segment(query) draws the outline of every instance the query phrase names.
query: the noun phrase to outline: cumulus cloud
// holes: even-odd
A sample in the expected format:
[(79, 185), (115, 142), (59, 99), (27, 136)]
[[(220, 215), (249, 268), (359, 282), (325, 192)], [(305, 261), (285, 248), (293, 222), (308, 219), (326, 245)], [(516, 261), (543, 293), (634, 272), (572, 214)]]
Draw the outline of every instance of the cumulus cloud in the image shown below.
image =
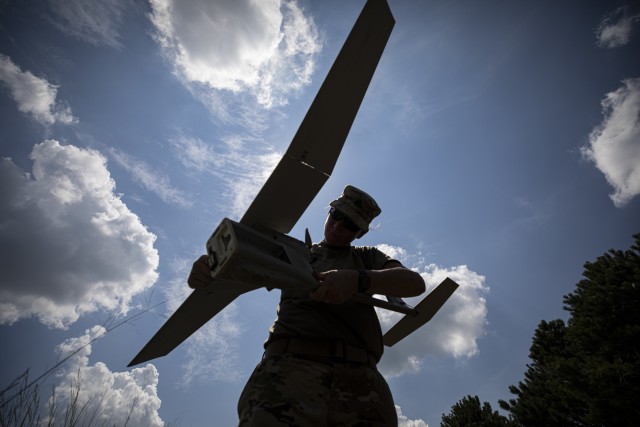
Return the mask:
[[(238, 344), (242, 328), (236, 303), (232, 303), (219, 313), (190, 337), (182, 344), (186, 351), (186, 360), (181, 366), (183, 371), (182, 378), (182, 385), (188, 385), (195, 382), (202, 383), (209, 383), (213, 381), (235, 382), (244, 379), (242, 373), (236, 364), (237, 360)], [(191, 292), (184, 281), (189, 274), (193, 259), (175, 259), (172, 268), (174, 276), (165, 292), (168, 300), (167, 309), (169, 315), (173, 314)]]
[(613, 92), (608, 93), (602, 101), (604, 120), (591, 132), (588, 144), (580, 148), (584, 157), (594, 162), (597, 168), (604, 174), (607, 181), (616, 190), (609, 196), (616, 207), (623, 207), (635, 196), (640, 192), (640, 78), (623, 80), (623, 86)]
[(51, 17), (55, 26), (64, 33), (96, 46), (105, 45), (118, 49), (122, 47), (120, 40), (119, 27), (127, 10), (131, 8), (132, 4), (130, 0), (106, 0), (96, 1), (74, 0), (49, 0), (49, 5), (52, 12)]
[(166, 203), (173, 204), (182, 207), (190, 207), (193, 202), (185, 195), (183, 191), (177, 189), (172, 186), (168, 177), (160, 172), (153, 170), (147, 163), (113, 147), (110, 151), (112, 158), (132, 176), (135, 181), (147, 190), (155, 194), (159, 197)]
[[(402, 262), (406, 262), (410, 258), (408, 252), (404, 248), (387, 244), (380, 244), (375, 247), (390, 257), (394, 259)], [(413, 261), (408, 261), (411, 262)]]
[(131, 299), (151, 286), (157, 280), (158, 252), (153, 246), (156, 236), (147, 229), (114, 192), (115, 184), (106, 166), (106, 159), (98, 152), (48, 140), (33, 147), (30, 157), (33, 161), (33, 173), (25, 173), (8, 158), (0, 160), (0, 231), (2, 283), (0, 290), (0, 324), (10, 324), (22, 318), (35, 316), (43, 323), (51, 327), (64, 328), (78, 319), (80, 315), (102, 309), (114, 310), (122, 314), (128, 310)]
[(37, 121), (45, 125), (51, 125), (55, 123), (72, 124), (78, 121), (72, 114), (71, 109), (60, 102), (56, 102), (57, 92), (58, 86), (51, 84), (45, 80), (34, 75), (28, 71), (23, 71), (7, 56), (0, 54), (0, 82), (8, 89), (17, 105), (18, 109), (25, 114), (29, 114)]
[(150, 18), (155, 28), (155, 38), (174, 68), (176, 74), (193, 95), (207, 106), (220, 121), (238, 126), (239, 132), (224, 137), (214, 144), (183, 135), (173, 138), (171, 142), (176, 155), (188, 171), (211, 174), (224, 182), (220, 202), (231, 206), (230, 216), (238, 218), (244, 213), (282, 156), (259, 139), (271, 107), (286, 104), (288, 96), (310, 82), (315, 64), (315, 58), (321, 47), (317, 29), (312, 19), (304, 14), (295, 0), (270, 0), (257, 2), (248, 0), (229, 0), (213, 2), (162, 0), (152, 0)]
[(630, 15), (627, 7), (622, 6), (605, 16), (601, 22), (596, 32), (596, 36), (598, 41), (598, 45), (605, 48), (615, 48), (628, 44), (634, 29), (634, 25), (640, 22), (640, 14)]
[[(156, 39), (174, 66), (176, 72), (185, 83), (198, 85), (199, 90), (205, 88), (215, 91), (246, 92), (252, 94), (260, 105), (267, 108), (286, 103), (286, 95), (309, 83), (315, 64), (314, 59), (320, 48), (317, 29), (312, 19), (306, 16), (294, 0), (267, 0), (258, 2), (247, 0), (229, 0), (212, 2), (165, 0), (152, 0), (150, 18), (156, 30)], [(215, 104), (217, 112), (221, 113), (226, 110), (216, 95), (200, 97)]]
[[(418, 271), (425, 281), (428, 293), (447, 277), (457, 282), (460, 286), (430, 322), (390, 348), (385, 348), (385, 353), (381, 361), (380, 370), (386, 377), (394, 377), (409, 373), (420, 372), (424, 358), (450, 356), (457, 358), (466, 358), (474, 356), (478, 351), (477, 341), (485, 332), (487, 310), (484, 296), (489, 290), (484, 284), (485, 278), (470, 270), (465, 265), (445, 268), (432, 264), (427, 264), (419, 257), (408, 254), (404, 249), (382, 244), (379, 249), (404, 254), (397, 258), (406, 266)], [(388, 310), (376, 309), (384, 333), (403, 316)], [(422, 300), (423, 296), (405, 299), (408, 304), (414, 306)]]
[(249, 206), (260, 189), (282, 157), (282, 153), (275, 152), (264, 144), (259, 143), (255, 138), (235, 136), (223, 137), (222, 144), (217, 149), (197, 138), (181, 135), (171, 141), (175, 154), (180, 160), (184, 167), (191, 171), (209, 173), (222, 181), (226, 185), (222, 195), (230, 206), (230, 216), (238, 218), (242, 216)]
[(409, 419), (408, 417), (402, 414), (401, 406), (395, 405), (395, 407), (398, 419), (398, 427), (428, 427), (428, 424), (423, 421), (422, 419), (414, 420)]
[(56, 387), (55, 402), (59, 412), (54, 420), (48, 420), (53, 425), (63, 425), (64, 412), (59, 410), (71, 405), (77, 393), (77, 409), (83, 408), (77, 414), (79, 425), (103, 425), (161, 426), (165, 425), (158, 413), (161, 402), (157, 392), (159, 374), (153, 364), (123, 372), (112, 372), (102, 361), (91, 365), (88, 360), (92, 350), (91, 343), (106, 332), (103, 326), (94, 326), (79, 337), (67, 339), (55, 348), (61, 359), (80, 349), (65, 364), (65, 369), (58, 374), (59, 383)]

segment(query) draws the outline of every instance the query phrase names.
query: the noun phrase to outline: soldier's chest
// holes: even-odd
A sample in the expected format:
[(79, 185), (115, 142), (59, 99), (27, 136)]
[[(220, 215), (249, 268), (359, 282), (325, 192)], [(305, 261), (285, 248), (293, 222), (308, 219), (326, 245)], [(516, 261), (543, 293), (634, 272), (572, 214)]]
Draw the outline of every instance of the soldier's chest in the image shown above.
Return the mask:
[(364, 263), (362, 259), (350, 250), (340, 251), (328, 250), (324, 248), (320, 248), (316, 247), (312, 252), (312, 265), (315, 271), (322, 271), (348, 269), (360, 269), (364, 268)]

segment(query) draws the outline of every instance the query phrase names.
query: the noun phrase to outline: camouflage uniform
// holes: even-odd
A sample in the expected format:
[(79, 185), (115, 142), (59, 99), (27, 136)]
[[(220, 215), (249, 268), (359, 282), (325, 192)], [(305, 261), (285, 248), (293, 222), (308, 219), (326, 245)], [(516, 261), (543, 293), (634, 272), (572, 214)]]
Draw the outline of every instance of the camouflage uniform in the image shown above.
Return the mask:
[[(252, 374), (240, 397), (238, 408), (241, 426), (294, 426), (298, 427), (335, 426), (397, 426), (397, 417), (393, 400), (387, 383), (375, 367), (383, 352), (382, 334), (374, 307), (350, 301), (339, 304), (330, 304), (312, 300), (307, 292), (283, 291), (278, 309), (278, 316), (271, 329), (265, 345), (265, 355)], [(393, 260), (374, 247), (356, 247), (336, 248), (320, 243), (312, 247), (312, 264), (316, 271), (351, 269), (379, 270)], [(364, 192), (348, 185), (341, 197), (330, 204), (366, 230), (370, 222), (380, 211), (374, 200)]]
[(325, 426), (373, 426), (388, 427), (397, 425), (397, 417), (392, 397), (386, 382), (376, 369), (363, 364), (341, 363), (330, 364), (312, 361), (289, 354), (283, 354), (266, 358), (258, 364), (241, 395), (239, 403), (240, 426), (259, 426), (263, 427), (280, 426), (312, 427)]

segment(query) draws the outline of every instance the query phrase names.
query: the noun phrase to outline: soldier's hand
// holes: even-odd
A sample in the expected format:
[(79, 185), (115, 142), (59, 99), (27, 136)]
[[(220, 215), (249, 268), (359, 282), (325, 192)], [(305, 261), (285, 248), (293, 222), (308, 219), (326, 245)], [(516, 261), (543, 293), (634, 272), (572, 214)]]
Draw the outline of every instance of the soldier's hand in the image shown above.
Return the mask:
[(211, 277), (208, 262), (208, 257), (205, 255), (203, 255), (194, 262), (191, 272), (188, 278), (188, 284), (190, 288), (199, 289), (204, 288), (208, 286), (212, 283), (213, 279)]
[(340, 304), (351, 298), (358, 290), (358, 272), (355, 270), (332, 270), (324, 272), (317, 272), (313, 274), (320, 283), (320, 286), (310, 294), (311, 298), (318, 301), (329, 303)]

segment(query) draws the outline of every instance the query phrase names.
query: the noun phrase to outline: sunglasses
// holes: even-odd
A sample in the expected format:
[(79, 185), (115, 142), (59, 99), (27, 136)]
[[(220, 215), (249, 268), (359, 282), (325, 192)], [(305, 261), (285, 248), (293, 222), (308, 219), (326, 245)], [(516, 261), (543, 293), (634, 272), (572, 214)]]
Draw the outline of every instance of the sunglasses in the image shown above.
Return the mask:
[(337, 222), (342, 222), (343, 226), (348, 230), (355, 233), (363, 230), (357, 225), (342, 212), (332, 207), (329, 212), (329, 215)]

